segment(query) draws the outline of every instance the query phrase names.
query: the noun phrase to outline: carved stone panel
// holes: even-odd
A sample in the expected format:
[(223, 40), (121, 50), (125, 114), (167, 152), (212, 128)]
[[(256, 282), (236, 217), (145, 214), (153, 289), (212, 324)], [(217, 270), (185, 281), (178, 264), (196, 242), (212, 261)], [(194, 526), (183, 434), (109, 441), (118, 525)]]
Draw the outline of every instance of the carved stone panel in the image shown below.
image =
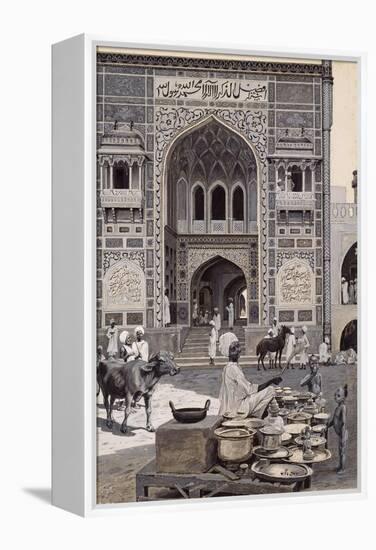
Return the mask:
[(283, 264), (278, 274), (278, 289), (279, 305), (286, 306), (298, 306), (313, 303), (314, 280), (312, 271), (309, 264), (296, 258)]
[(144, 307), (145, 303), (145, 278), (142, 269), (135, 262), (123, 259), (111, 265), (107, 272), (104, 281), (104, 292), (105, 308), (109, 309), (114, 308), (135, 308), (140, 309)]

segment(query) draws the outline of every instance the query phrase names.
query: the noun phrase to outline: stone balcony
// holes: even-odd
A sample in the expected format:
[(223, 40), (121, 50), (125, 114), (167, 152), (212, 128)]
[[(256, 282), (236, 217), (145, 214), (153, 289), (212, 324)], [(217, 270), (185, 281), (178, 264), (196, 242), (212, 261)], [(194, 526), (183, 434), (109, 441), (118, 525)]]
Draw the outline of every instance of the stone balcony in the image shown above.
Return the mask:
[(315, 197), (314, 193), (310, 192), (289, 192), (279, 191), (276, 196), (276, 204), (277, 208), (282, 209), (302, 209), (300, 210), (315, 209)]
[(100, 196), (101, 200), (101, 208), (128, 208), (137, 209), (142, 208), (143, 204), (143, 199), (141, 190), (127, 189), (103, 189)]
[(331, 203), (331, 223), (357, 223), (357, 204), (353, 203)]

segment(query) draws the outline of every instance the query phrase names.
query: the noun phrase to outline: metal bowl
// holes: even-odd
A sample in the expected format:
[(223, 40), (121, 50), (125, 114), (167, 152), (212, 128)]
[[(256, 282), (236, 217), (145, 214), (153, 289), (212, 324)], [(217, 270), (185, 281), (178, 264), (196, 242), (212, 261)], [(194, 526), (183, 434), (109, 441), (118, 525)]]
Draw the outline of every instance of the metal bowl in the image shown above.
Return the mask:
[(274, 460), (278, 459), (280, 460), (286, 458), (290, 455), (290, 451), (285, 447), (281, 447), (274, 450), (272, 450), (259, 446), (255, 447), (254, 446), (253, 453), (255, 455), (259, 458), (266, 458), (270, 460)]
[(204, 408), (182, 408), (176, 409), (171, 400), (169, 403), (173, 416), (177, 422), (184, 423), (195, 423), (205, 419), (208, 410), (210, 406), (210, 400), (207, 400), (205, 404)]
[(290, 447), (291, 455), (287, 458), (285, 460), (292, 463), (302, 464), (307, 463), (309, 464), (323, 462), (331, 458), (331, 452), (327, 449), (313, 449), (313, 457), (307, 461), (303, 457), (303, 449), (300, 447)]
[(287, 420), (288, 424), (294, 424), (299, 423), (310, 424), (311, 418), (312, 420), (312, 415), (306, 412), (292, 412), (292, 413), (288, 415)]
[(307, 427), (307, 424), (301, 423), (291, 423), (293, 424), (289, 424), (285, 425), (285, 431), (293, 435), (294, 436), (298, 436), (302, 433), (300, 432)]
[[(318, 447), (322, 446), (326, 443), (326, 439), (324, 437), (316, 435), (313, 435), (310, 437), (311, 447)], [(304, 442), (304, 439), (300, 436), (296, 438), (295, 437), (295, 442), (298, 446), (302, 446)]]
[(286, 432), (285, 431), (282, 435), (282, 445), (289, 445), (291, 443), (292, 439), (292, 435), (290, 433)]
[(247, 418), (246, 420), (246, 424), (248, 428), (254, 429), (258, 429), (262, 428), (265, 424), (265, 420), (264, 419), (256, 418)]
[(289, 483), (297, 481), (302, 481), (311, 476), (313, 472), (310, 467), (302, 464), (272, 463), (264, 459), (265, 460), (260, 460), (252, 464), (251, 468), (252, 470), (258, 478), (268, 481), (276, 481), (282, 483)]

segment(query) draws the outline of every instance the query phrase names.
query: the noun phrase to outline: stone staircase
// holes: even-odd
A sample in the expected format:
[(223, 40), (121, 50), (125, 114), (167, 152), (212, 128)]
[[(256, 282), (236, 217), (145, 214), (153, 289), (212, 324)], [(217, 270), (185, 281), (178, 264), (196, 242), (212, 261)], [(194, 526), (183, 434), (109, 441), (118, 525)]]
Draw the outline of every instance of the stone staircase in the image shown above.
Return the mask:
[[(191, 327), (186, 339), (181, 353), (176, 355), (176, 362), (179, 367), (184, 368), (190, 367), (207, 368), (213, 368), (209, 363), (208, 350), (210, 327)], [(235, 326), (232, 332), (235, 333), (241, 345), (242, 352), (239, 363), (243, 366), (253, 366), (257, 365), (257, 356), (245, 356), (245, 338), (243, 326)], [(217, 354), (215, 360), (215, 367), (222, 367), (227, 363), (227, 359), (220, 354), (217, 344)], [(220, 335), (229, 329), (223, 328)]]

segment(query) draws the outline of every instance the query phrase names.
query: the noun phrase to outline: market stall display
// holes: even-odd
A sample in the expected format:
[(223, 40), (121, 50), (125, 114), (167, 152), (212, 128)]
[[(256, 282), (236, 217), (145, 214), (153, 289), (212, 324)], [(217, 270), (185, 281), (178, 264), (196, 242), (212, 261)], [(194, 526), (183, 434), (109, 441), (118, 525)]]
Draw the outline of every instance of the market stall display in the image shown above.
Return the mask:
[[(150, 500), (149, 487), (175, 488), (183, 498), (205, 497), (217, 495), (256, 494), (268, 492), (280, 492), (281, 486), (290, 491), (306, 490), (311, 486), (312, 465), (330, 460), (332, 454), (327, 448), (327, 426), (329, 415), (316, 405), (316, 400), (311, 392), (296, 391), (289, 387), (276, 389), (276, 397), (269, 406), (267, 418), (249, 418), (242, 414), (218, 416), (206, 416), (210, 405), (209, 399), (203, 408), (177, 408), (170, 402), (174, 419), (159, 427), (156, 434), (156, 459), (137, 474), (137, 500)], [(278, 427), (273, 421), (275, 417), (279, 419)]]

